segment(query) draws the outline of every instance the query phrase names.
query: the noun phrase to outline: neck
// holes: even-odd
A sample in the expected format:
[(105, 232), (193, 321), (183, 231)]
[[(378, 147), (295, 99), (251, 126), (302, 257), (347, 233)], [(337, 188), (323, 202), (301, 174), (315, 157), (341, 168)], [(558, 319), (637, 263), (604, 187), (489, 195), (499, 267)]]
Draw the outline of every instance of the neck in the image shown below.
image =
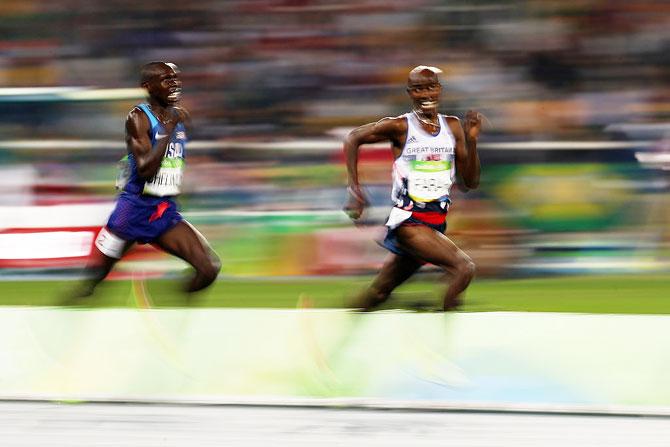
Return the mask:
[(437, 117), (437, 113), (432, 114), (429, 116), (426, 115), (419, 109), (414, 108), (413, 111), (414, 115), (423, 123), (430, 126), (439, 126), (439, 123)]
[(148, 105), (149, 103), (149, 108), (153, 111), (157, 118), (164, 124), (169, 124), (172, 120), (170, 115), (168, 112), (168, 107), (154, 100), (149, 100)]
[(156, 99), (152, 97), (151, 96), (148, 100), (149, 105), (151, 106), (152, 110), (157, 111), (163, 111), (167, 109), (169, 105), (168, 104), (164, 104)]

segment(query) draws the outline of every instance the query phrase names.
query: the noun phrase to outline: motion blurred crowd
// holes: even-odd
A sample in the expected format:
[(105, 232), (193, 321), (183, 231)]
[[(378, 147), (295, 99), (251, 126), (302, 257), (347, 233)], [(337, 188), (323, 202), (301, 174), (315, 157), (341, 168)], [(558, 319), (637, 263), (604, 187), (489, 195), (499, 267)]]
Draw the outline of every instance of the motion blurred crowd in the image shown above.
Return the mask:
[[(336, 2), (321, 0), (188, 0), (150, 3), (125, 0), (3, 0), (0, 5), (0, 87), (73, 86), (136, 87), (138, 66), (149, 60), (173, 60), (183, 69), (186, 99), (196, 118), (196, 137), (208, 139), (257, 136), (309, 136), (403, 112), (408, 106), (403, 86), (408, 68), (423, 62), (446, 69), (445, 111), (462, 116), (467, 107), (483, 110), (492, 124), (489, 134), (501, 139), (602, 139), (604, 124), (666, 120), (670, 114), (670, 29), (667, 22), (670, 4), (663, 0), (528, 0), (524, 1), (450, 0), (349, 0)], [(0, 134), (13, 137), (70, 135), (119, 137), (113, 126), (81, 124), (76, 133), (56, 119), (45, 119), (38, 110), (22, 110), (20, 119), (3, 109)], [(124, 114), (118, 105), (106, 104), (109, 118)], [(56, 116), (63, 108), (51, 107), (42, 111)]]
[[(639, 144), (639, 140), (662, 140), (670, 113), (670, 2), (663, 0), (413, 0), (272, 0), (145, 2), (133, 0), (0, 0), (0, 205), (47, 205), (112, 201), (115, 163), (124, 153), (123, 124), (127, 111), (142, 97), (114, 97), (111, 90), (138, 87), (138, 67), (150, 60), (169, 60), (182, 68), (185, 104), (194, 115), (194, 138), (201, 146), (190, 145), (184, 208), (225, 257), (227, 274), (315, 274), (374, 270), (383, 258), (367, 234), (351, 227), (339, 210), (343, 202), (345, 177), (339, 141), (349, 127), (407, 111), (409, 103), (404, 87), (408, 70), (421, 63), (445, 69), (442, 112), (460, 116), (473, 107), (486, 115), (481, 155), (485, 167), (480, 190), (466, 195), (455, 192), (454, 212), (449, 219), (449, 231), (475, 259), (482, 274), (668, 270), (668, 183), (661, 170), (647, 170), (634, 158), (637, 150), (664, 152), (664, 143)], [(389, 205), (390, 153), (384, 147), (362, 151), (363, 177), (373, 206), (381, 212), (370, 220), (381, 224)], [(636, 141), (623, 147), (581, 151), (569, 141), (603, 142), (624, 136)], [(77, 100), (58, 93), (73, 87), (108, 89), (100, 97)], [(519, 145), (536, 141), (532, 154)], [(553, 152), (548, 142), (564, 146)], [(81, 224), (75, 216), (69, 226)]]

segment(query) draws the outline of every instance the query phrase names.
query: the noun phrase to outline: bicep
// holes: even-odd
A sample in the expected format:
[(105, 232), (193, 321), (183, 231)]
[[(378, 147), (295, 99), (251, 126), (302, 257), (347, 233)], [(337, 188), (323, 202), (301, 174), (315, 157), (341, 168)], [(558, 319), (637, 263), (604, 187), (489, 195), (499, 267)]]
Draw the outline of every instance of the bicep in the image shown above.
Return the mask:
[(371, 144), (383, 141), (394, 140), (397, 128), (397, 123), (388, 118), (361, 126), (353, 130), (349, 135), (350, 142), (354, 143), (356, 145), (367, 144)]
[(139, 160), (151, 151), (151, 141), (148, 132), (148, 124), (138, 114), (131, 112), (126, 121), (126, 141), (127, 149)]

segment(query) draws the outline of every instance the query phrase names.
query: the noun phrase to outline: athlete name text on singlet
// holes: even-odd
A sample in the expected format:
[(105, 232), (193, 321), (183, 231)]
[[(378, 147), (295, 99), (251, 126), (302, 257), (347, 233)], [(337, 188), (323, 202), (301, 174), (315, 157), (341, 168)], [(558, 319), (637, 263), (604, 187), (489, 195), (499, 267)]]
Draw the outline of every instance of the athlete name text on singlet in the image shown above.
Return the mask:
[(161, 197), (180, 195), (185, 163), (185, 149), (187, 138), (184, 124), (180, 122), (176, 126), (171, 135), (167, 134), (164, 127), (152, 112), (148, 104), (139, 104), (138, 108), (146, 114), (150, 122), (149, 134), (153, 149), (162, 138), (169, 138), (161, 165), (156, 174), (150, 179), (146, 180), (138, 175), (135, 158), (131, 152), (120, 161), (120, 168), (116, 183), (117, 189), (134, 194), (144, 194)]

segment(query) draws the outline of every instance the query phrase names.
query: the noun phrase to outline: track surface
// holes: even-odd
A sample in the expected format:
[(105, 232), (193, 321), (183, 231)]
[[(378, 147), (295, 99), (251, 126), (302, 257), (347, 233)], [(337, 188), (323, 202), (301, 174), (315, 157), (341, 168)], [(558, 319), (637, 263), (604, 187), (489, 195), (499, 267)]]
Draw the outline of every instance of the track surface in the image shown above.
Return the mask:
[(132, 447), (155, 446), (362, 446), (512, 446), (516, 447), (563, 446), (664, 446), (670, 445), (670, 418), (606, 416), (539, 415), (533, 414), (434, 412), (307, 408), (113, 404), (60, 404), (29, 402), (1, 402), (0, 407), (0, 443), (3, 447), (26, 446), (97, 446)]

